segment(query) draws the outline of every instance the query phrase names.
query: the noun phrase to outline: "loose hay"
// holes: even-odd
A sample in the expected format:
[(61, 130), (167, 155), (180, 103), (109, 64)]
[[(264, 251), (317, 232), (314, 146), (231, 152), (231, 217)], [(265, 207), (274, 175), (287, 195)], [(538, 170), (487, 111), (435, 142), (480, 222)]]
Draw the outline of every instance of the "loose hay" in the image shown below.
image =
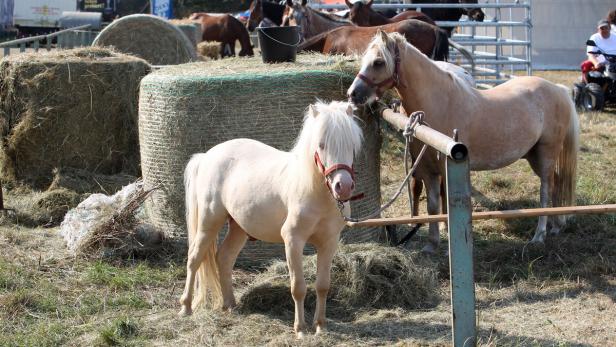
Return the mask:
[(112, 46), (118, 51), (140, 57), (155, 65), (169, 65), (186, 63), (197, 60), (196, 52), (194, 46), (188, 37), (178, 28), (163, 19), (152, 15), (136, 14), (123, 17), (114, 21), (99, 33), (93, 42), (92, 46)]
[[(259, 58), (237, 58), (167, 67), (147, 76), (142, 82), (140, 96), (139, 125), (143, 176), (146, 189), (155, 185), (162, 185), (145, 204), (154, 224), (171, 236), (185, 237), (183, 171), (188, 160), (192, 154), (205, 151), (217, 144), (235, 138), (252, 138), (283, 150), (289, 150), (298, 135), (306, 108), (318, 98), (326, 100), (346, 99), (345, 93), (357, 70), (356, 64), (341, 57), (314, 55), (299, 55), (295, 63), (264, 65)], [(357, 217), (373, 212), (380, 206), (379, 165), (380, 135), (377, 121), (368, 113), (356, 112), (362, 119), (365, 141), (362, 152), (356, 157), (357, 191), (365, 193), (366, 198), (352, 202), (353, 215)], [(247, 245), (240, 255), (240, 262), (257, 262), (283, 256), (282, 245), (254, 242)], [(353, 242), (379, 239), (381, 228), (354, 229), (342, 237)]]
[(82, 199), (82, 195), (70, 190), (61, 188), (45, 191), (46, 192), (33, 191), (25, 187), (19, 187), (14, 189), (4, 196), (4, 202), (6, 207), (10, 210), (0, 214), (0, 225), (7, 224), (18, 224), (33, 227), (41, 227), (39, 226), (51, 227), (59, 225), (62, 221), (66, 213), (72, 208), (76, 207)]
[(220, 57), (220, 43), (216, 42), (209, 41), (205, 41), (198, 44), (197, 45), (197, 52), (200, 56), (212, 59), (219, 59)]
[(85, 170), (68, 167), (53, 170), (53, 179), (48, 190), (63, 188), (74, 191), (78, 193), (101, 193), (110, 194), (118, 191), (123, 187), (137, 180), (136, 176), (126, 174), (106, 175), (93, 173)]
[[(352, 311), (360, 309), (381, 309), (398, 308), (411, 309), (428, 308), (436, 306), (439, 300), (439, 293), (437, 273), (437, 265), (420, 253), (413, 253), (397, 248), (368, 243), (364, 244), (342, 245), (334, 258), (331, 273), (331, 287), (328, 296), (328, 311), (333, 316), (345, 317)], [(294, 311), (294, 305), (290, 292), (290, 284), (286, 262), (278, 261), (271, 265), (248, 286), (239, 299), (239, 309), (245, 312), (257, 312), (284, 315)], [(315, 300), (314, 283), (316, 279), (316, 255), (304, 257), (303, 271), (309, 288), (306, 301), (306, 308), (313, 308)]]
[(135, 215), (137, 210), (151, 192), (151, 190), (145, 191), (141, 182), (137, 182), (126, 187), (110, 197), (102, 194), (94, 194), (84, 201), (75, 209), (70, 211), (62, 223), (60, 232), (67, 242), (68, 247), (75, 255), (90, 258), (95, 258), (103, 256), (123, 256), (131, 254), (137, 251), (144, 251), (148, 248), (158, 245), (162, 242), (162, 235), (154, 229), (141, 226)]
[(0, 117), (2, 121), (2, 150), (0, 154), (0, 172), (4, 181), (19, 181), (45, 190), (52, 180), (54, 168), (71, 167), (108, 175), (123, 172), (134, 175), (139, 175), (136, 120), (137, 116), (137, 97), (139, 82), (149, 71), (149, 66), (145, 61), (101, 48), (83, 48), (71, 50), (10, 55), (0, 62)]

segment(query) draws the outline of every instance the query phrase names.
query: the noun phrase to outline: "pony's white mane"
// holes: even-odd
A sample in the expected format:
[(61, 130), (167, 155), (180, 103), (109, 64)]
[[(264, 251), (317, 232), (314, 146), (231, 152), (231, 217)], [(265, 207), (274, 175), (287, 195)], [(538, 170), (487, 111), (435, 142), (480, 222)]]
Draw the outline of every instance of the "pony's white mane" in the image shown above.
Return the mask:
[(295, 174), (298, 181), (311, 185), (314, 180), (313, 174), (315, 171), (314, 154), (322, 143), (325, 147), (325, 152), (329, 154), (329, 157), (337, 158), (341, 155), (352, 151), (355, 155), (360, 151), (363, 138), (363, 133), (354, 116), (348, 116), (347, 111), (350, 104), (346, 102), (334, 101), (330, 103), (325, 103), (321, 101), (317, 101), (313, 106), (317, 114), (316, 117), (312, 115), (309, 108), (304, 117), (303, 127), (301, 132), (292, 151), (298, 159), (299, 168)]

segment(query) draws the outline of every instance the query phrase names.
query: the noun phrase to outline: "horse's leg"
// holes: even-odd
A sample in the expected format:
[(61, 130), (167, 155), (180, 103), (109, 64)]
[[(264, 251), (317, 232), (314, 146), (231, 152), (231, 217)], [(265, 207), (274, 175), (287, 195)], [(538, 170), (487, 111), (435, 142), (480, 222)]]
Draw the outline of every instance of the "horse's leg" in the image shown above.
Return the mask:
[(302, 338), (306, 327), (304, 311), (304, 302), (307, 289), (303, 272), (302, 261), (303, 250), (307, 240), (298, 233), (303, 229), (299, 224), (297, 217), (289, 216), (283, 225), (281, 233), (285, 246), (285, 252), (289, 273), (291, 285), (291, 292), (295, 306), (294, 330), (297, 334), (297, 338)]
[[(213, 242), (216, 242), (216, 238), (225, 221), (224, 218), (207, 218), (215, 216), (206, 216), (207, 212), (202, 210), (198, 211), (196, 232), (191, 241), (187, 262), (187, 271), (185, 288), (180, 299), (181, 307), (180, 315), (188, 315), (192, 314), (192, 305), (195, 277), (199, 269), (203, 264), (209, 247), (211, 247)], [(199, 290), (203, 293), (207, 290), (204, 276), (200, 276)], [(201, 300), (206, 300), (202, 294)]]
[[(427, 206), (428, 214), (433, 215), (438, 214), (440, 210), (440, 176), (436, 175), (426, 175), (424, 182), (426, 186), (427, 200)], [(431, 253), (435, 253), (438, 249), (440, 241), (439, 234), (439, 223), (434, 222), (429, 224), (429, 243), (423, 249), (424, 252)]]
[[(548, 146), (539, 145), (527, 159), (535, 174), (540, 177), (540, 207), (545, 208), (549, 207), (550, 198), (553, 190), (554, 180), (554, 176), (555, 156), (550, 156), (549, 153)], [(542, 243), (545, 241), (548, 217), (540, 215), (533, 239), (529, 242), (534, 243)]]
[(337, 250), (338, 240), (338, 233), (333, 236), (327, 241), (316, 246), (317, 252), (317, 276), (315, 285), (316, 289), (316, 307), (313, 321), (316, 329), (316, 335), (326, 329), (327, 322), (325, 317), (327, 296), (330, 286), (332, 260)]
[(236, 306), (236, 302), (234, 296), (232, 284), (232, 271), (237, 257), (247, 241), (248, 237), (245, 231), (231, 218), (229, 221), (229, 230), (217, 254), (217, 258), (223, 303), (222, 307), (224, 310), (232, 308)]

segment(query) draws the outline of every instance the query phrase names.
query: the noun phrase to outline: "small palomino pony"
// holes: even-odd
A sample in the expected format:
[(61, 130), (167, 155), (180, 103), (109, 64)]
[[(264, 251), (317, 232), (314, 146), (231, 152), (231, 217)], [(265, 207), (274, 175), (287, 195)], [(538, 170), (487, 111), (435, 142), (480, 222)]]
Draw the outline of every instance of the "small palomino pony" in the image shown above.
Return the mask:
[[(536, 77), (519, 77), (488, 90), (477, 90), (441, 69), (398, 34), (379, 32), (369, 45), (363, 57), (360, 71), (348, 91), (349, 99), (356, 104), (371, 103), (385, 89), (395, 87), (400, 95), (403, 107), (407, 112), (424, 111), (429, 125), (444, 134), (452, 134), (454, 129), (458, 129), (460, 140), (469, 147), (470, 170), (492, 170), (504, 167), (522, 158), (526, 159), (535, 173), (540, 179), (540, 207), (548, 207), (550, 200), (553, 206), (569, 206), (575, 204), (576, 164), (579, 141), (579, 120), (567, 88)], [(434, 153), (426, 156), (434, 159), (420, 164), (415, 176), (426, 184), (429, 214), (438, 214), (439, 177), (444, 171), (443, 160), (436, 160)], [(545, 215), (539, 218), (532, 242), (540, 243), (544, 242), (549, 219)], [(423, 250), (434, 253), (439, 244), (438, 225), (434, 222), (430, 226), (430, 244)], [(550, 218), (550, 234), (558, 234), (567, 221), (564, 215)]]
[[(283, 152), (257, 141), (246, 139), (236, 139), (217, 145), (205, 153), (194, 155), (185, 169), (186, 211), (189, 245), (186, 286), (180, 300), (182, 308), (180, 315), (192, 314), (193, 292), (197, 288), (195, 306), (206, 299), (208, 287), (214, 306), (226, 309), (235, 306), (231, 273), (236, 259), (249, 236), (268, 242), (284, 243), (291, 284), (291, 292), (295, 305), (294, 330), (300, 338), (305, 330), (304, 301), (307, 290), (302, 268), (302, 254), (306, 243), (312, 243), (317, 250), (316, 309), (314, 319), (317, 334), (326, 327), (325, 305), (330, 283), (331, 265), (345, 222), (338, 205), (350, 199), (354, 186), (353, 157), (361, 149), (362, 131), (354, 118), (352, 108), (348, 103), (336, 102), (325, 104), (319, 102), (308, 109), (300, 136), (291, 152)], [(217, 234), (228, 220), (230, 230), (217, 252)], [(344, 203), (344, 214), (350, 213), (349, 203)]]

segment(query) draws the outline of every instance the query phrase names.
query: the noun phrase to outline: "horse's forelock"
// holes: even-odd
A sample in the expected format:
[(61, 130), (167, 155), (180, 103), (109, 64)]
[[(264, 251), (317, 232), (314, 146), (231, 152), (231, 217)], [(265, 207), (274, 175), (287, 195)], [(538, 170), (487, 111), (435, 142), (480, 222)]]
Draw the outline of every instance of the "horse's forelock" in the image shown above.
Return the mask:
[(317, 123), (316, 127), (320, 133), (319, 135), (329, 150), (334, 155), (342, 154), (350, 150), (357, 154), (360, 149), (363, 138), (361, 127), (357, 124), (356, 117), (348, 114), (349, 106), (347, 102), (334, 101), (330, 103), (324, 103), (319, 101), (315, 105), (318, 115), (316, 118)]

